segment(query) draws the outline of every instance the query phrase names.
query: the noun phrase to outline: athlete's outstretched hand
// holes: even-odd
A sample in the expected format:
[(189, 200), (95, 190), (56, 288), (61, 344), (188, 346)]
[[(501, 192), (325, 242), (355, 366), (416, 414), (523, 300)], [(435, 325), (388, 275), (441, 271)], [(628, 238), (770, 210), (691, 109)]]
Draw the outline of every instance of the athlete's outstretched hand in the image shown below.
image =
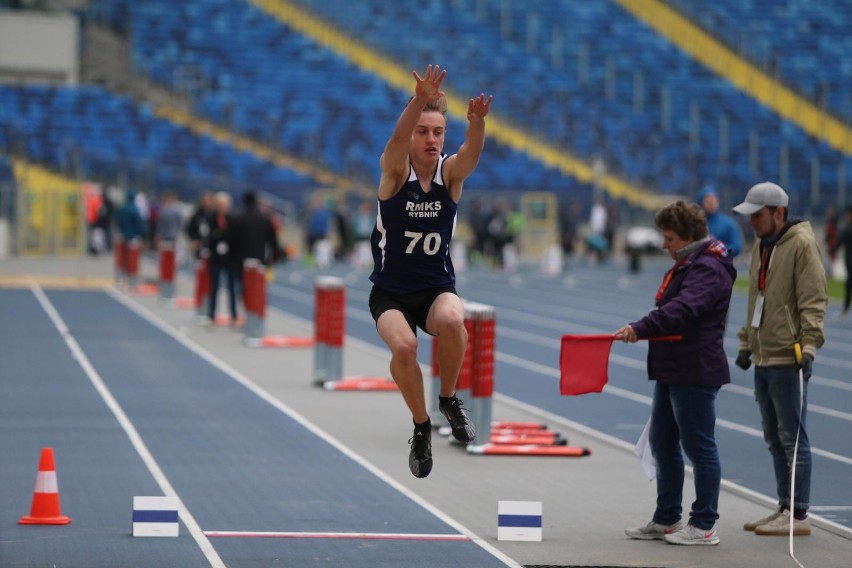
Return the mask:
[(477, 98), (469, 100), (467, 115), (469, 121), (474, 117), (483, 118), (488, 114), (493, 96), (489, 96), (486, 101), (484, 94), (480, 94)]
[(446, 74), (446, 70), (441, 71), (439, 66), (428, 65), (424, 76), (422, 79), (416, 71), (411, 71), (416, 81), (415, 95), (422, 96), (427, 98), (431, 101), (435, 101), (445, 94), (440, 90), (440, 86)]

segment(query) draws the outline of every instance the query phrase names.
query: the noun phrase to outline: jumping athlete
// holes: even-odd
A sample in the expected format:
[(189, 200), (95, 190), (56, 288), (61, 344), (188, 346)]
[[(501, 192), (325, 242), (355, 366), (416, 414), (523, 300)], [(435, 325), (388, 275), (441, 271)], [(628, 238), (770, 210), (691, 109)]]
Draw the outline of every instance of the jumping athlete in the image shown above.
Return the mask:
[(438, 407), (448, 421), (457, 440), (466, 444), (475, 438), (475, 428), (455, 391), (467, 343), (467, 333), (464, 326), (464, 306), (455, 289), (455, 277), (450, 254), (450, 242), (455, 228), (457, 208), (464, 180), (471, 175), (478, 163), (484, 144), (485, 118), (489, 111), (492, 97), (479, 96), (469, 100), (467, 115), (468, 125), (463, 143), (456, 154), (449, 156), (443, 153), (447, 126), (445, 97), (440, 87), (447, 72), (429, 64), (423, 78), (414, 72), (415, 92), (400, 116), (380, 158), (381, 176), (378, 191), (378, 215), (371, 239), (374, 267), (370, 279), (373, 284), (369, 304), (379, 335), (391, 350), (390, 372), (411, 412), (414, 423), (414, 433), (410, 440), (409, 468), (415, 477), (425, 478), (432, 469), (431, 424), (426, 404), (422, 372), (417, 359), (417, 327), (438, 338), (438, 359), (441, 383)]

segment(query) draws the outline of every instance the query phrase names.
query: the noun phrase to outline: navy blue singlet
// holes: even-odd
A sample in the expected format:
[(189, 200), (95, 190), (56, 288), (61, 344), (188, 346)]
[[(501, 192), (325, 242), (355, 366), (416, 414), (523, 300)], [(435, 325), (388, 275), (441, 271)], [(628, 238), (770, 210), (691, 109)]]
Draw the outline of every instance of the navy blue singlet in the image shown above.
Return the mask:
[(439, 159), (429, 192), (424, 192), (411, 164), (409, 178), (394, 196), (384, 201), (379, 200), (377, 222), (372, 234), (371, 241), (374, 266), (370, 279), (375, 285), (389, 292), (402, 294), (428, 289), (455, 286), (455, 276), (449, 250), (456, 223), (457, 204), (450, 198), (442, 176), (442, 168), (447, 155), (443, 153)]

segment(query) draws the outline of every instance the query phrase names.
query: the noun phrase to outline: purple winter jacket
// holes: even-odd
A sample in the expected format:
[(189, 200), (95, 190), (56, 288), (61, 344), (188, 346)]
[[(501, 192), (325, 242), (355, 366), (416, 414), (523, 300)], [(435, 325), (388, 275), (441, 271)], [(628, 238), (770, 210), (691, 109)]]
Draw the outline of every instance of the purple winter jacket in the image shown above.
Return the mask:
[(706, 244), (689, 254), (682, 265), (677, 268), (659, 300), (655, 309), (640, 320), (631, 324), (638, 337), (645, 338), (674, 335), (683, 336), (681, 341), (650, 341), (647, 361), (648, 379), (674, 384), (703, 387), (719, 387), (730, 382), (729, 366), (723, 345), (723, 341), (732, 289), (736, 274), (732, 259), (719, 241), (709, 240)]

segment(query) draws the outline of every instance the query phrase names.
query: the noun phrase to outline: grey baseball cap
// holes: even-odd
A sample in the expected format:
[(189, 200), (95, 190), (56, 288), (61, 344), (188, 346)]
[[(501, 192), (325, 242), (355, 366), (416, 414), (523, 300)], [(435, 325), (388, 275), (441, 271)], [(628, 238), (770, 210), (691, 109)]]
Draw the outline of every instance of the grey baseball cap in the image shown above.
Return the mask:
[(789, 200), (787, 193), (778, 185), (767, 181), (755, 185), (749, 189), (744, 202), (733, 208), (734, 212), (745, 215), (751, 215), (768, 206), (773, 207), (787, 207)]

